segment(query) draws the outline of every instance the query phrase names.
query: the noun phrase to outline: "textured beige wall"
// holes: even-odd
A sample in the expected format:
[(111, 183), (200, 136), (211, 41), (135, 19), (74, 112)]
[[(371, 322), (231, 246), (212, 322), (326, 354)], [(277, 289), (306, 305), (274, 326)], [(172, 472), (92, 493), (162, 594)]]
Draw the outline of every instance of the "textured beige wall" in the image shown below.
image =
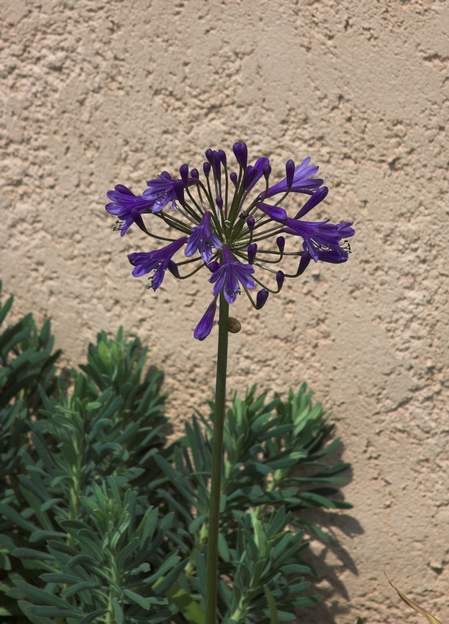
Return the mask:
[(71, 362), (78, 362), (95, 331), (124, 324), (152, 345), (156, 361), (166, 369), (172, 419), (178, 424), (209, 395), (213, 378), (215, 338), (197, 344), (190, 334), (209, 297), (202, 281), (176, 283), (170, 279), (156, 296), (130, 277), (125, 253), (147, 243), (137, 231), (125, 241), (109, 230), (112, 222), (103, 212), (104, 192), (119, 180), (141, 190), (146, 178), (187, 161), (199, 165), (205, 147), (229, 147), (238, 138), (248, 140), (252, 154), (272, 156), (280, 171), (287, 156), (298, 160), (311, 153), (332, 189), (326, 206), (335, 219), (354, 219), (357, 229), (351, 261), (343, 266), (314, 266), (301, 281), (289, 282), (280, 296), (269, 301), (262, 314), (254, 314), (242, 299), (235, 307), (244, 331), (232, 337), (230, 387), (241, 388), (252, 382), (280, 391), (306, 378), (333, 413), (346, 446), (345, 458), (354, 464), (354, 480), (345, 492), (356, 508), (348, 515), (337, 518), (336, 534), (345, 546), (327, 559), (340, 589), (330, 600), (320, 622), (352, 623), (357, 615), (367, 615), (369, 624), (418, 621), (412, 612), (401, 615), (399, 601), (385, 581), (384, 569), (408, 594), (449, 622), (448, 352), (448, 219), (449, 3), (429, 0), (222, 1), (6, 0), (0, 1), (2, 38), (1, 71), (2, 144), (0, 266), (6, 290), (17, 293), (17, 312), (33, 309), (41, 319), (48, 312), (53, 319), (58, 342)]

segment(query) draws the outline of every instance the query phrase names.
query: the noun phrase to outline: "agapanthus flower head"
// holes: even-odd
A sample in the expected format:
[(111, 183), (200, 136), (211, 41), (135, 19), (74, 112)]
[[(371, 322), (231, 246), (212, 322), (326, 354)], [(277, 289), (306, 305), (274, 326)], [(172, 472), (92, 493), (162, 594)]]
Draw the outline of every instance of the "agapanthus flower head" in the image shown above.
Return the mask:
[[(307, 156), (298, 166), (290, 158), (285, 165), (285, 178), (271, 184), (272, 169), (269, 158), (262, 156), (250, 163), (246, 144), (240, 141), (232, 147), (236, 161), (231, 172), (226, 154), (223, 150), (208, 149), (205, 153), (206, 159), (202, 166), (203, 178), (197, 169), (184, 164), (179, 169), (179, 177), (164, 171), (148, 182), (146, 190), (139, 196), (122, 184), (107, 193), (110, 202), (105, 209), (120, 219), (120, 231), (122, 235), (134, 223), (150, 237), (163, 243), (158, 249), (128, 254), (135, 277), (149, 275), (150, 287), (156, 290), (162, 285), (167, 270), (177, 279), (185, 279), (205, 268), (210, 278), (203, 283), (211, 290), (212, 299), (194, 331), (195, 339), (204, 340), (212, 330), (219, 300), (233, 304), (241, 292), (245, 293), (254, 307), (260, 311), (266, 303), (270, 294), (280, 293), (286, 280), (302, 275), (311, 261), (338, 264), (348, 260), (350, 249), (347, 239), (355, 234), (349, 221), (334, 223), (326, 219), (304, 220), (305, 216), (326, 198), (329, 190), (316, 175), (318, 169)], [(296, 269), (289, 273), (274, 266), (283, 261), (290, 262), (296, 258)], [(160, 232), (144, 223), (143, 215), (164, 227)], [(175, 238), (166, 236), (167, 226), (174, 232), (180, 232)], [(298, 195), (307, 197), (298, 207)]]

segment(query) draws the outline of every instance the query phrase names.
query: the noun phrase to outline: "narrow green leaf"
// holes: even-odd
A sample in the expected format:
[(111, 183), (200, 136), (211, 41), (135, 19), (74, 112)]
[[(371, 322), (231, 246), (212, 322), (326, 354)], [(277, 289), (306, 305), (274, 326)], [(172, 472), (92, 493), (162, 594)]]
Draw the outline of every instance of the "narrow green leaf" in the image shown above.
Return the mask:
[(270, 615), (270, 624), (279, 624), (279, 619), (275, 601), (272, 593), (267, 584), (264, 587), (264, 591), (269, 611)]

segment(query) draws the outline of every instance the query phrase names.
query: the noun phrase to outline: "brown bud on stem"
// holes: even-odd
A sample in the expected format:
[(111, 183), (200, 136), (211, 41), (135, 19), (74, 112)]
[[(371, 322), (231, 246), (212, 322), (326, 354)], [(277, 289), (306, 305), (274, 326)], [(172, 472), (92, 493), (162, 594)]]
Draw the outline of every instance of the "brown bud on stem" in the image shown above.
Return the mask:
[(228, 323), (228, 331), (231, 333), (238, 333), (241, 329), (241, 324), (236, 318), (230, 317), (229, 316)]

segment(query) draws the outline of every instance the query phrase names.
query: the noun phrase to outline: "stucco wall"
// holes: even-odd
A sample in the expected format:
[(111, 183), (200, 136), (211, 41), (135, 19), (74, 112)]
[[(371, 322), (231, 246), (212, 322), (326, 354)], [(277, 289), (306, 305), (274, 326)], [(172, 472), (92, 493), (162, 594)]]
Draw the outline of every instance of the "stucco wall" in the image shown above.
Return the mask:
[(185, 162), (200, 165), (205, 147), (230, 147), (236, 139), (247, 140), (253, 156), (270, 155), (281, 172), (285, 158), (312, 155), (331, 189), (327, 204), (329, 217), (354, 220), (357, 230), (350, 262), (343, 266), (319, 265), (288, 286), (257, 315), (242, 298), (234, 309), (244, 328), (231, 339), (230, 387), (238, 389), (256, 381), (263, 388), (281, 391), (306, 379), (332, 412), (346, 446), (345, 459), (354, 464), (354, 480), (345, 490), (355, 510), (336, 520), (344, 549), (327, 559), (343, 592), (334, 594), (320, 622), (352, 623), (357, 615), (367, 615), (369, 624), (419, 621), (410, 610), (406, 615), (386, 580), (384, 570), (410, 596), (449, 622), (448, 362), (448, 239), (449, 5), (444, 1), (369, 0), (267, 1), (192, 1), (4, 0), (0, 3), (1, 53), (2, 164), (0, 275), (7, 291), (17, 294), (16, 312), (34, 310), (38, 316), (51, 315), (58, 342), (71, 362), (78, 362), (97, 330), (125, 325), (151, 344), (156, 361), (166, 369), (171, 415), (177, 425), (209, 394), (213, 380), (215, 337), (201, 344), (192, 340), (191, 332), (210, 297), (202, 280), (179, 284), (170, 279), (156, 296), (130, 277), (125, 253), (147, 243), (138, 233), (120, 240), (103, 211), (105, 191), (119, 181), (142, 191), (145, 179)]

